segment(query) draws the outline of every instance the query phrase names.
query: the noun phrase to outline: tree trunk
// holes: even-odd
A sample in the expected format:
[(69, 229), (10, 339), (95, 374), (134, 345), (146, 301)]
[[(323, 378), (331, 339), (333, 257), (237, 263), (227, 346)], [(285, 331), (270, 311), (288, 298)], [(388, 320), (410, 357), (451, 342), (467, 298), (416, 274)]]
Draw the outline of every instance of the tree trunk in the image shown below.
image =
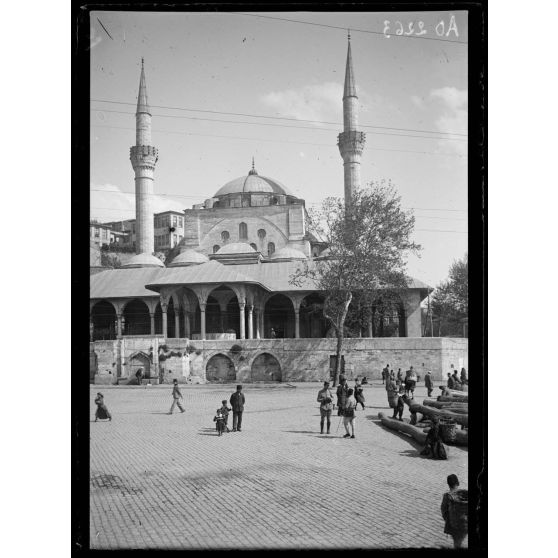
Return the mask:
[(337, 328), (337, 337), (336, 358), (336, 362), (333, 383), (333, 387), (335, 387), (339, 381), (339, 377), (341, 368), (341, 364), (343, 347), (344, 335), (343, 326), (339, 327), (341, 328)]

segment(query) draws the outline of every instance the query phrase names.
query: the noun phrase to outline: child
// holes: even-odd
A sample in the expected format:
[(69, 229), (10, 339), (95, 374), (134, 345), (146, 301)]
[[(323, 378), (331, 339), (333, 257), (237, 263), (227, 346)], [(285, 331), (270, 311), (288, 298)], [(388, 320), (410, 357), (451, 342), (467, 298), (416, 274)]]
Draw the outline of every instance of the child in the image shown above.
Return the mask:
[[(228, 421), (228, 417), (229, 413), (232, 410), (229, 406), (228, 408), (228, 404), (227, 400), (222, 400), (222, 407), (217, 411), (220, 412), (223, 417), (224, 422), (223, 427), (223, 431), (231, 432), (227, 425)], [(218, 424), (216, 424), (217, 428)]]
[(222, 413), (221, 409), (217, 409), (216, 414), (214, 417), (213, 421), (216, 422), (216, 429), (218, 433), (218, 436), (221, 436), (224, 431), (226, 427), (225, 419), (225, 415)]

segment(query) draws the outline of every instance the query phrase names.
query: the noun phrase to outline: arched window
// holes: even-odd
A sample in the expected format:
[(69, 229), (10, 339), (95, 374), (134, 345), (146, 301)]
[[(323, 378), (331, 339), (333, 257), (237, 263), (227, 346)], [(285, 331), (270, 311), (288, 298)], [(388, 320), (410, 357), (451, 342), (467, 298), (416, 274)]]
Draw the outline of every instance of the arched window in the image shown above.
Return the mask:
[(221, 237), (224, 244), (225, 243), (229, 240), (230, 236), (229, 232), (228, 231), (224, 231), (221, 233)]
[(273, 242), (269, 242), (271, 243), (268, 243), (268, 256), (271, 256), (275, 251), (275, 245)]
[(214, 245), (213, 248), (213, 252), (214, 254), (217, 253), (220, 248), (220, 246), (218, 245)]
[(259, 229), (257, 232), (258, 237), (262, 240), (266, 237), (266, 233), (265, 229)]
[(256, 251), (258, 251), (258, 249), (256, 245), (257, 244), (251, 243), (250, 242), (250, 246)]
[(243, 222), (242, 221), (239, 225), (239, 238), (242, 240), (246, 240), (248, 237), (247, 224)]

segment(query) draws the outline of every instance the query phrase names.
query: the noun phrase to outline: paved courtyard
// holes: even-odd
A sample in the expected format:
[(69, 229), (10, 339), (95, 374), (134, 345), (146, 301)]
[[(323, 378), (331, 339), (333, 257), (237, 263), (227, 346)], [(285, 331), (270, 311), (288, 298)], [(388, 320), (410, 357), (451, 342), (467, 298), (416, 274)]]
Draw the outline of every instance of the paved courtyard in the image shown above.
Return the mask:
[[(90, 386), (91, 421), (95, 411), (94, 396), (101, 390), (114, 420), (91, 423), (90, 546), (96, 549), (140, 548), (186, 549), (315, 548), (377, 548), (452, 547), (452, 540), (445, 535), (439, 509), (448, 474), (455, 473), (467, 488), (467, 449), (448, 446), (448, 461), (437, 461), (422, 457), (414, 440), (383, 428), (377, 418), (378, 411), (387, 411), (387, 397), (380, 381), (365, 387), (366, 409), (357, 411), (356, 439), (343, 439), (344, 429), (334, 411), (331, 435), (319, 434), (318, 382), (267, 386), (244, 385), (246, 401), (242, 432), (217, 437), (212, 419), (223, 398), (228, 399), (236, 386), (211, 385), (181, 386), (186, 412), (167, 415), (172, 402), (171, 386), (133, 387)], [(427, 391), (421, 384), (414, 394), (421, 403)]]

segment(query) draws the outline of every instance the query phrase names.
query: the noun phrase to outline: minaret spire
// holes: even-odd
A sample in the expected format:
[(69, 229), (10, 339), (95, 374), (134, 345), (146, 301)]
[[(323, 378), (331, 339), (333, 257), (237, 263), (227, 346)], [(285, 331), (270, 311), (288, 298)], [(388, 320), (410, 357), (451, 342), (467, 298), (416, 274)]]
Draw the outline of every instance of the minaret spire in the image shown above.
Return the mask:
[(136, 116), (136, 145), (130, 148), (130, 158), (135, 174), (136, 214), (136, 253), (153, 255), (154, 249), (154, 220), (152, 203), (155, 165), (158, 159), (158, 149), (152, 145), (151, 132), (151, 114), (147, 99), (147, 93), (143, 57), (142, 62)]
[(338, 144), (340, 152), (344, 162), (344, 189), (346, 205), (348, 205), (353, 194), (356, 190), (360, 188), (360, 160), (365, 142), (365, 133), (358, 131), (358, 100), (354, 75), (350, 36), (350, 29), (348, 32), (348, 43), (344, 89), (343, 98), (343, 112), (344, 130), (338, 137)]

